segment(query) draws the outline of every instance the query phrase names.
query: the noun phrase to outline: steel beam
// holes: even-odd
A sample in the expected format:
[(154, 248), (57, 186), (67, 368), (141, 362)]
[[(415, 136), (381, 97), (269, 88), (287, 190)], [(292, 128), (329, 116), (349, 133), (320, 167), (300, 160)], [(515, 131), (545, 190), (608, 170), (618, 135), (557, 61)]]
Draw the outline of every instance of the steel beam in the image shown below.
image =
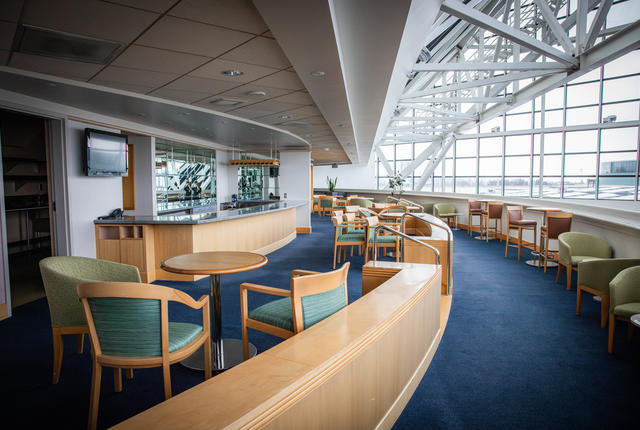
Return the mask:
[(596, 15), (591, 25), (589, 32), (586, 37), (584, 45), (585, 49), (589, 49), (594, 44), (596, 39), (599, 35), (605, 20), (606, 16), (608, 13), (612, 4), (613, 0), (603, 0), (600, 4), (596, 13)]
[(447, 63), (434, 63), (418, 64), (413, 67), (413, 72), (436, 72), (459, 71), (520, 71), (543, 70), (555, 71), (559, 72), (568, 70), (568, 67), (556, 62), (521, 62), (519, 63), (507, 62), (449, 62)]
[(574, 46), (569, 38), (567, 32), (563, 28), (557, 19), (556, 16), (549, 6), (546, 0), (534, 0), (545, 20), (549, 28), (561, 45), (566, 53), (571, 55), (574, 51)]

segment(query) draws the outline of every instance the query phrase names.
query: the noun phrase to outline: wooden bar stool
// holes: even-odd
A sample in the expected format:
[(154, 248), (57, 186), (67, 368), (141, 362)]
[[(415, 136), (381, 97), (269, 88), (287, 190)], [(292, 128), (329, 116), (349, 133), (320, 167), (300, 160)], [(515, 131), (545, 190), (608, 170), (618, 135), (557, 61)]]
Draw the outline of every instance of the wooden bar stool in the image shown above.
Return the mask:
[[(534, 243), (533, 249), (536, 250), (536, 234), (537, 222), (534, 220), (527, 220), (523, 219), (523, 206), (507, 206), (508, 225), (506, 237), (505, 258), (507, 257), (509, 247), (516, 247), (518, 250), (518, 261), (520, 261), (522, 244), (522, 230), (532, 230), (533, 233)], [(518, 229), (518, 236), (517, 245), (511, 244), (511, 238), (510, 233), (511, 229)]]
[(558, 240), (559, 235), (565, 232), (569, 232), (571, 229), (572, 218), (573, 214), (564, 212), (549, 212), (546, 217), (546, 225), (541, 227), (540, 234), (541, 258), (543, 262), (545, 274), (547, 270), (547, 260), (557, 261), (558, 250), (553, 251), (549, 250), (549, 240)]
[[(468, 235), (472, 235), (474, 231), (482, 234), (482, 204), (480, 201), (472, 200), (468, 200), (468, 218), (467, 231)], [(479, 216), (479, 224), (473, 224), (473, 216)]]
[[(486, 235), (486, 241), (488, 242), (490, 233), (494, 235), (493, 236), (501, 241), (502, 240), (498, 233), (498, 223), (500, 224), (500, 228), (499, 233), (502, 234), (502, 215), (504, 203), (502, 202), (492, 201), (494, 202), (488, 202), (486, 211), (482, 212), (481, 223), (481, 239), (483, 231)], [(494, 227), (492, 228), (490, 224), (490, 220), (494, 220)]]

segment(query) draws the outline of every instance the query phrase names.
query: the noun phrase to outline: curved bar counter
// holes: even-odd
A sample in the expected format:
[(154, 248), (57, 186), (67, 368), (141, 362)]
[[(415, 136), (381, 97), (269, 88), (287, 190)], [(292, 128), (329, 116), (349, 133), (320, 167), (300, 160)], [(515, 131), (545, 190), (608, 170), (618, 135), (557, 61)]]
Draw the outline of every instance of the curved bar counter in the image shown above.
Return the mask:
[(450, 301), (440, 295), (441, 267), (433, 265), (387, 262), (370, 262), (370, 266), (389, 271), (389, 279), (369, 293), (321, 322), (247, 361), (117, 425), (116, 429), (172, 428), (177, 429), (247, 428), (390, 428), (406, 405), (428, 367), (441, 339)]
[(126, 217), (119, 219), (95, 220), (96, 248), (96, 258), (134, 265), (139, 268), (143, 282), (151, 282), (156, 279), (192, 281), (203, 277), (203, 275), (182, 275), (166, 272), (161, 269), (160, 264), (165, 259), (182, 254), (210, 251), (245, 251), (267, 254), (278, 249), (296, 238), (296, 210), (304, 210), (309, 205), (307, 201), (283, 201), (260, 206), (222, 211), (187, 215), (144, 216)]

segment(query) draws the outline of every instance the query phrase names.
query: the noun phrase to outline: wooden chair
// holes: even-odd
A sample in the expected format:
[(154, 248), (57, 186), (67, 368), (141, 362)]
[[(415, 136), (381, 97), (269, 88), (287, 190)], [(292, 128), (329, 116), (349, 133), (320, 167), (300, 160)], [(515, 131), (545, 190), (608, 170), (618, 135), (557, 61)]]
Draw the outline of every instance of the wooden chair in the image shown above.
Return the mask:
[(342, 218), (343, 214), (344, 214), (344, 210), (340, 209), (341, 210), (335, 210), (335, 209), (331, 211), (331, 217), (335, 217), (336, 216)]
[[(342, 247), (345, 261), (346, 259), (346, 247), (351, 246), (351, 256), (353, 256), (353, 247), (357, 245), (359, 254), (362, 255), (362, 249), (365, 244), (365, 231), (364, 229), (365, 223), (358, 222), (354, 219), (350, 222), (344, 222), (342, 217), (335, 216), (331, 218), (334, 225), (334, 242), (333, 269), (335, 269), (336, 261), (340, 263), (340, 252)], [(347, 214), (351, 216), (351, 215), (355, 218), (355, 214)]]
[[(53, 370), (52, 383), (57, 384), (59, 380), (62, 366), (64, 346), (63, 335), (76, 335), (76, 352), (80, 355), (83, 351), (84, 337), (89, 331), (83, 309), (78, 299), (76, 288), (79, 284), (92, 281), (104, 281), (141, 282), (140, 275), (137, 267), (93, 258), (66, 256), (58, 256), (44, 258), (39, 263), (40, 270), (49, 306), (52, 330), (53, 348)], [(129, 378), (132, 373), (128, 373)]]
[(358, 210), (358, 217), (362, 218), (363, 219), (374, 216), (378, 216), (377, 215), (375, 212), (368, 208), (364, 208), (360, 207)]
[(610, 283), (611, 300), (609, 312), (609, 324), (608, 351), (611, 355), (613, 351), (613, 343), (616, 323), (616, 319), (628, 322), (628, 340), (632, 339), (634, 327), (630, 320), (631, 315), (640, 314), (640, 266), (634, 266), (626, 269), (620, 272)]
[(370, 208), (374, 205), (371, 201), (371, 200), (359, 197), (351, 197), (348, 202), (348, 205), (358, 206), (364, 208)]
[(541, 248), (540, 253), (539, 264), (542, 261), (544, 265), (544, 271), (546, 274), (547, 268), (547, 262), (550, 258), (553, 261), (557, 261), (557, 257), (558, 251), (549, 251), (549, 240), (558, 240), (559, 235), (563, 233), (571, 230), (572, 217), (573, 213), (557, 212), (551, 212), (547, 214), (546, 221), (546, 225), (541, 226), (540, 233), (540, 244)]
[(320, 212), (319, 214), (323, 216), (324, 216), (326, 212), (330, 212), (334, 207), (334, 202), (333, 204), (334, 199), (332, 196), (320, 195), (318, 198)]
[[(523, 219), (523, 215), (524, 211), (522, 206), (507, 206), (506, 210), (507, 210), (508, 225), (506, 237), (505, 258), (507, 258), (509, 247), (516, 247), (518, 250), (518, 261), (520, 261), (521, 255), (523, 230), (531, 230), (533, 233), (534, 242), (533, 249), (536, 250), (536, 236), (537, 222), (534, 220), (527, 220)], [(518, 232), (518, 237), (516, 246), (511, 244), (511, 240), (510, 231), (515, 228)]]
[(436, 203), (433, 208), (435, 212), (435, 216), (441, 219), (446, 222), (446, 224), (452, 227), (455, 225), (457, 213), (456, 208), (452, 205), (444, 203)]
[[(346, 306), (348, 302), (347, 277), (350, 263), (346, 262), (343, 266), (336, 270), (324, 273), (304, 270), (292, 270), (290, 290), (249, 283), (241, 283), (241, 321), (244, 359), (248, 360), (248, 327), (283, 338), (288, 338), (310, 327), (337, 312)], [(248, 307), (248, 291), (253, 291), (283, 297), (258, 307), (249, 312)]]
[[(504, 203), (495, 201), (493, 202), (488, 202), (487, 206), (487, 210), (482, 212), (481, 222), (482, 226), (482, 230), (486, 236), (486, 242), (488, 242), (490, 233), (494, 235), (493, 236), (501, 241), (502, 230), (502, 215)], [(494, 220), (494, 224), (493, 231), (490, 225), (490, 220)], [(500, 225), (500, 229), (498, 232), (498, 222)], [(482, 231), (481, 233), (481, 239), (482, 237)]]
[[(474, 231), (482, 234), (482, 204), (480, 201), (472, 200), (468, 200), (468, 218), (467, 231), (468, 235), (472, 235)], [(473, 224), (473, 217), (477, 215), (480, 219), (478, 224)]]
[(359, 206), (348, 205), (345, 207), (345, 211), (348, 213), (352, 213), (356, 214), (358, 212), (359, 208)]
[[(184, 359), (204, 347), (204, 367), (205, 379), (211, 378), (211, 358), (209, 298), (204, 294), (197, 302), (187, 294), (178, 290), (157, 285), (122, 282), (92, 282), (79, 285), (77, 290), (88, 324), (92, 348), (93, 364), (88, 426), (90, 430), (95, 429), (97, 424), (102, 366), (113, 367), (116, 391), (122, 391), (120, 368), (138, 368), (163, 367), (163, 374), (165, 399), (169, 399), (171, 395), (170, 365)], [(191, 308), (202, 310), (202, 325), (168, 321), (168, 302), (179, 302)]]
[(596, 258), (601, 258), (608, 259), (613, 257), (613, 249), (607, 242), (591, 234), (578, 232), (565, 232), (558, 236), (559, 245), (558, 260), (558, 267), (556, 283), (559, 282), (561, 273), (564, 267), (567, 271), (567, 290), (571, 289), (572, 272), (578, 270), (578, 264), (583, 261)]
[(319, 195), (313, 195), (313, 203), (312, 212), (316, 212), (317, 215), (320, 215), (320, 210), (321, 212), (319, 201)]
[[(400, 230), (400, 223), (392, 222), (381, 222), (376, 216), (366, 218), (367, 223), (366, 236), (365, 265), (369, 259), (369, 252), (371, 251), (373, 259), (373, 236), (375, 229), (378, 225), (386, 225), (395, 229)], [(377, 241), (377, 247), (382, 249), (385, 254), (388, 247), (395, 251), (396, 259), (398, 263), (400, 260), (400, 237), (389, 232), (383, 229), (378, 232)]]

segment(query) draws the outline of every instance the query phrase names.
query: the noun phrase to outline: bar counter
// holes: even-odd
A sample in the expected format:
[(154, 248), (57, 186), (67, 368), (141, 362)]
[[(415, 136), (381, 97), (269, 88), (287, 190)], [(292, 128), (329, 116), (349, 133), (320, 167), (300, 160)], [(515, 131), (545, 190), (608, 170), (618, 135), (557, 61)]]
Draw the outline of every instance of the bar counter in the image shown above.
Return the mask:
[(126, 216), (122, 218), (95, 220), (96, 250), (96, 258), (138, 266), (143, 282), (151, 282), (157, 279), (193, 281), (204, 277), (200, 275), (179, 275), (161, 270), (160, 263), (165, 259), (182, 254), (212, 251), (246, 251), (259, 253), (265, 255), (284, 246), (296, 238), (296, 210), (308, 211), (308, 201), (281, 201), (260, 206), (197, 214), (146, 216)]

